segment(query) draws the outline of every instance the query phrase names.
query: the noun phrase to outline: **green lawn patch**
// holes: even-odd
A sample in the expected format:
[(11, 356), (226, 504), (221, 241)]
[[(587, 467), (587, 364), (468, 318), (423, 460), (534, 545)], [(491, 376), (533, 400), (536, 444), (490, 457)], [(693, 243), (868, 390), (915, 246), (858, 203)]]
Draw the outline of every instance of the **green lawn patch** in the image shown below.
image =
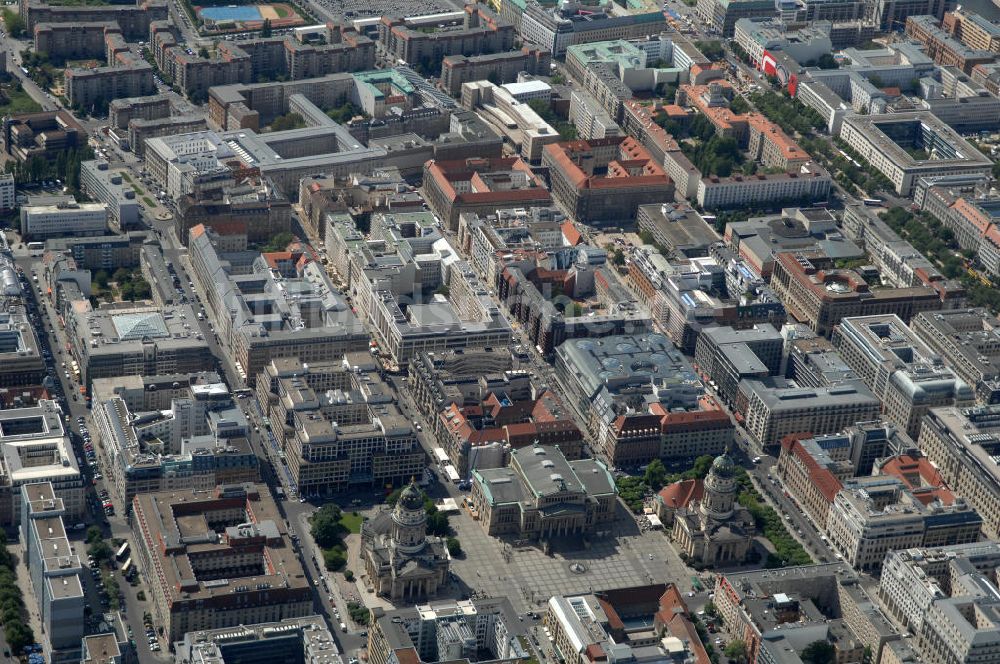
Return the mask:
[(0, 115), (31, 113), (41, 111), (42, 107), (20, 88), (20, 83), (14, 84), (6, 84), (0, 87)]
[(352, 534), (359, 534), (361, 529), (363, 518), (359, 513), (355, 512), (346, 513), (342, 513), (340, 524)]
[(156, 204), (153, 200), (148, 197), (143, 197), (143, 203), (149, 208), (155, 208)]

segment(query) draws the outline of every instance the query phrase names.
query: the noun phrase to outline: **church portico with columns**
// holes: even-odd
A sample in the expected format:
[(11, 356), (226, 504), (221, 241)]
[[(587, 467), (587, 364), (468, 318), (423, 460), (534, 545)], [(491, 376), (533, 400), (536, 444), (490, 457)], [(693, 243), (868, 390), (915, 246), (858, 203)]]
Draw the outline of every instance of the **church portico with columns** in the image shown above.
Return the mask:
[(368, 584), (374, 592), (393, 601), (409, 602), (433, 597), (446, 584), (450, 565), (450, 557), (441, 538), (427, 536), (427, 519), (422, 491), (412, 482), (402, 492), (394, 507), (377, 515), (362, 525), (362, 549)]

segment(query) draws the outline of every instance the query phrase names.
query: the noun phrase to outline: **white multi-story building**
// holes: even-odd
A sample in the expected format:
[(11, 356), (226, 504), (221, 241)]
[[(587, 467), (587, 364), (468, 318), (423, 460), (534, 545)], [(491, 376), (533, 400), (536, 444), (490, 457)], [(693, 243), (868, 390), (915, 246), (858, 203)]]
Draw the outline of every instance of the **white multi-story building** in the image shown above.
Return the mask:
[(886, 418), (903, 429), (914, 439), (918, 437), (922, 419), (931, 408), (954, 405), (965, 406), (974, 404), (975, 396), (968, 384), (960, 378), (894, 314), (843, 318), (834, 331), (832, 342), (844, 359), (873, 392), (883, 402)]
[(109, 215), (114, 221), (118, 228), (123, 230), (136, 227), (139, 221), (139, 205), (134, 191), (131, 187), (124, 184), (121, 173), (109, 169), (108, 163), (104, 161), (90, 160), (81, 163), (80, 182), (82, 189), (96, 200), (107, 205)]
[(736, 175), (726, 178), (714, 176), (700, 179), (697, 191), (697, 203), (706, 210), (737, 207), (753, 202), (757, 203), (767, 201), (773, 202), (826, 201), (829, 195), (831, 183), (830, 174), (818, 164), (810, 162), (800, 166), (796, 171), (776, 174), (748, 176)]
[(916, 648), (917, 661), (932, 664), (965, 664), (1000, 661), (1000, 594), (995, 581), (995, 571), (1000, 561), (1000, 547), (994, 542), (979, 542), (961, 545), (893, 551), (887, 553), (878, 590), (878, 598), (888, 615), (916, 637), (909, 643)]
[(838, 432), (860, 421), (870, 421), (876, 419), (880, 412), (880, 402), (861, 382), (856, 380), (837, 385), (807, 388), (792, 386), (774, 386), (761, 380), (744, 380), (740, 386), (740, 391), (747, 399), (745, 418), (747, 432), (764, 448), (776, 446), (785, 435), (807, 431), (819, 435)]
[(107, 231), (108, 206), (104, 203), (58, 203), (54, 205), (23, 206), (20, 211), (20, 229), (22, 237), (36, 239), (57, 237), (101, 235)]
[[(872, 573), (880, 570), (887, 552), (915, 547), (937, 545), (947, 542), (962, 543), (976, 542), (979, 537), (982, 520), (976, 512), (947, 491), (939, 492), (929, 505), (924, 505), (903, 483), (898, 477), (885, 476), (850, 479), (833, 500), (827, 519), (826, 529), (831, 543), (855, 569)], [(945, 500), (953, 501), (946, 505)]]
[(14, 178), (13, 174), (4, 174), (0, 176), (0, 210), (5, 211), (13, 210), (16, 204), (16, 190)]
[(961, 496), (983, 516), (983, 534), (990, 539), (1000, 538), (1000, 471), (996, 459), (996, 450), (1000, 448), (1000, 406), (993, 405), (961, 409), (952, 407), (932, 409), (922, 425), (918, 445), (923, 453), (938, 468), (944, 481), (956, 494)]
[[(870, 165), (883, 174), (893, 183), (896, 193), (902, 196), (910, 196), (918, 178), (928, 176), (972, 174), (989, 174), (994, 162), (930, 112), (922, 111), (877, 115), (854, 115), (844, 118), (841, 130), (841, 138)], [(914, 152), (923, 152), (923, 157), (915, 156)], [(897, 141), (889, 135), (901, 137)]]
[(885, 558), (879, 583), (878, 598), (891, 617), (905, 628), (917, 633), (921, 631), (924, 619), (930, 606), (935, 600), (947, 597), (946, 589), (952, 586), (952, 575), (956, 572), (969, 571), (969, 567), (983, 573), (990, 573), (1000, 565), (1000, 542), (978, 542), (937, 548), (924, 548), (889, 551)]
[(84, 618), (85, 597), (81, 574), (82, 568), (80, 558), (67, 538), (67, 527), (63, 520), (66, 512), (62, 499), (57, 496), (50, 481), (22, 485), (19, 492), (22, 508), (20, 533), (33, 594), (36, 600), (47, 654), (52, 662), (65, 662), (80, 661), (79, 653), (85, 625)]
[(0, 458), (2, 465), (0, 472), (0, 524), (16, 524), (21, 516), (21, 489), (23, 485), (44, 482), (51, 483), (56, 497), (62, 500), (67, 518), (75, 521), (86, 513), (83, 480), (73, 450), (63, 425), (63, 413), (56, 401), (40, 400), (37, 406), (0, 410)]

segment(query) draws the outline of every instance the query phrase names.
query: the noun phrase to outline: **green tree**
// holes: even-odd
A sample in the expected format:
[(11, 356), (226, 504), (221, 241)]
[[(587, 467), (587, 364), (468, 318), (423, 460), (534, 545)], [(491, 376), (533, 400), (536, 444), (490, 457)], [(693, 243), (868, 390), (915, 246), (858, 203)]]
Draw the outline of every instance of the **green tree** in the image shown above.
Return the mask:
[(310, 532), (315, 542), (322, 548), (332, 547), (340, 543), (345, 529), (340, 523), (342, 514), (340, 508), (334, 504), (327, 504), (320, 508), (311, 518)]
[(91, 543), (88, 547), (87, 551), (89, 556), (93, 557), (96, 561), (104, 561), (109, 560), (112, 556), (112, 552), (110, 546), (105, 541), (102, 540)]
[(302, 116), (293, 112), (277, 117), (270, 125), (272, 131), (283, 131), (305, 127), (306, 123)]
[(734, 113), (741, 114), (748, 113), (751, 109), (749, 104), (742, 96), (736, 96), (730, 104), (730, 110)]
[(273, 32), (271, 23), (270, 19), (264, 19), (260, 33), (261, 38), (268, 38), (272, 36)]
[(448, 516), (436, 510), (433, 514), (428, 515), (427, 520), (427, 530), (428, 534), (440, 537), (445, 536), (450, 532), (450, 528)]
[(834, 664), (836, 654), (834, 646), (827, 641), (823, 640), (817, 640), (808, 645), (800, 654), (803, 664)]
[(12, 37), (17, 38), (23, 36), (25, 32), (25, 24), (23, 18), (17, 13), (8, 8), (2, 9), (2, 20), (8, 32)]
[(95, 542), (103, 540), (103, 533), (100, 527), (96, 526), (90, 526), (86, 532), (86, 543), (91, 544)]
[(696, 41), (694, 45), (708, 59), (714, 61), (722, 60), (724, 57), (724, 50), (722, 44), (717, 40), (712, 40), (708, 41)]
[(289, 244), (294, 240), (294, 236), (288, 232), (282, 232), (273, 236), (269, 242), (259, 249), (263, 253), (284, 251)]
[(460, 556), (462, 552), (462, 548), (460, 542), (458, 538), (452, 537), (448, 537), (446, 541), (447, 548), (449, 553), (452, 557), (456, 557)]
[(120, 284), (130, 280), (132, 273), (128, 270), (124, 268), (120, 267), (114, 273), (110, 279)]
[(327, 570), (334, 571), (338, 571), (345, 567), (347, 561), (343, 551), (341, 548), (334, 548), (332, 549), (328, 549), (323, 552), (324, 563)]
[(617, 266), (621, 266), (625, 265), (626, 259), (623, 251), (619, 248), (615, 248), (612, 253), (612, 260), (613, 264)]
[(31, 627), (22, 622), (14, 622), (6, 625), (4, 634), (7, 642), (12, 652), (21, 652), (27, 646), (35, 642), (34, 634)]
[(660, 459), (655, 459), (647, 465), (644, 475), (644, 481), (653, 491), (657, 491), (663, 487), (667, 479), (667, 472), (665, 467)]
[(210, 58), (210, 55), (208, 50), (205, 46), (201, 46), (198, 51), (199, 57), (206, 60)]
[(722, 653), (728, 658), (740, 664), (745, 663), (747, 647), (744, 641), (736, 639), (727, 643)]

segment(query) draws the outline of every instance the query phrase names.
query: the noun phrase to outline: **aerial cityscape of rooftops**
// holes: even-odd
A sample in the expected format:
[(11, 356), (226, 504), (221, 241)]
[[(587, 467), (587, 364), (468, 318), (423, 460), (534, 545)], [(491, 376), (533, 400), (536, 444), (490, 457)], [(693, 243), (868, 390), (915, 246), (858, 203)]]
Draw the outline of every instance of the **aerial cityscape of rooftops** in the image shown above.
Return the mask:
[(25, 664), (1000, 664), (1000, 151), (1000, 0), (517, 0), (7, 0), (0, 9), (0, 660)]

